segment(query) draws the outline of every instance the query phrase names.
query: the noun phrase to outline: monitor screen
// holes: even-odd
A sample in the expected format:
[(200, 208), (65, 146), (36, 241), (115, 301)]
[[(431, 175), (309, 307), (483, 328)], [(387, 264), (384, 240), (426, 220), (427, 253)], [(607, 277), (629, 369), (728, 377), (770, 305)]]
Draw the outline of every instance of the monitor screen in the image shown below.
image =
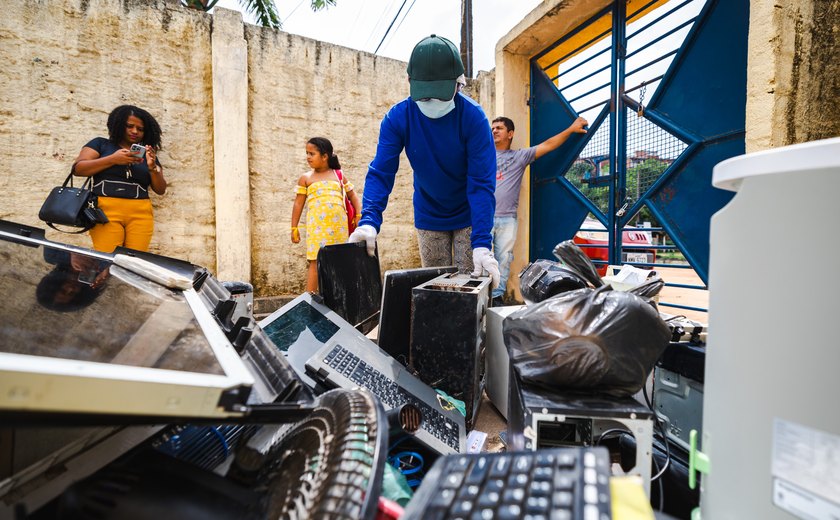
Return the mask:
[(76, 251), (45, 245), (33, 246), (0, 239), (0, 291), (4, 296), (0, 301), (0, 353), (15, 354), (117, 365), (220, 375), (224, 372), (183, 294), (149, 282), (137, 275), (112, 264), (110, 260), (83, 250)]
[(263, 331), (280, 351), (286, 352), (298, 339), (303, 332), (308, 329), (320, 343), (326, 343), (340, 328), (306, 301), (301, 301), (287, 311), (281, 314), (270, 323), (261, 325)]
[(27, 420), (30, 415), (79, 414), (93, 421), (158, 420), (162, 417), (189, 417), (216, 418), (238, 416), (251, 393), (255, 374), (244, 364), (211, 311), (222, 286), (208, 276), (199, 288), (173, 289), (159, 283), (137, 271), (115, 264), (113, 255), (50, 241), (24, 228), (20, 233), (4, 223), (0, 224), (0, 301), (0, 422)]

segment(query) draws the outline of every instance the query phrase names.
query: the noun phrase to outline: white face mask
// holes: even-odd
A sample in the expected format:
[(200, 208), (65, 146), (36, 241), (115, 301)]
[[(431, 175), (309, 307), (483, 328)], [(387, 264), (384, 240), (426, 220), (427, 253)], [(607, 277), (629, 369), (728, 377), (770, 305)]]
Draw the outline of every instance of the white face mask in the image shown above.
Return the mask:
[(421, 100), (416, 102), (417, 105), (421, 112), (427, 117), (431, 119), (437, 119), (442, 117), (452, 111), (455, 107), (454, 97), (447, 101), (435, 99)]

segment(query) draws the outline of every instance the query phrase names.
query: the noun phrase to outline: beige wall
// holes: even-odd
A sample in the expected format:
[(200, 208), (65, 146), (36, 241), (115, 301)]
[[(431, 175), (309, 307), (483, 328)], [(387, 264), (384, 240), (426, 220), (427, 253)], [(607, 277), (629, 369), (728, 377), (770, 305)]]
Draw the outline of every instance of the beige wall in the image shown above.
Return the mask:
[(777, 2), (751, 1), (747, 95), (747, 152), (791, 144), (840, 136), (840, 39), (840, 0), (782, 0)]
[[(42, 227), (36, 215), (49, 189), (62, 181), (82, 146), (96, 136), (107, 136), (106, 119), (111, 109), (126, 102), (146, 108), (154, 114), (163, 128), (164, 150), (160, 155), (170, 187), (166, 197), (153, 197), (157, 226), (151, 249), (210, 267), (215, 264), (212, 169), (212, 121), (209, 41), (211, 29), (210, 17), (163, 1), (126, 4), (114, 1), (56, 2), (15, 2), (4, 0), (0, 20), (0, 56), (5, 64), (0, 69), (0, 188), (6, 196), (0, 206), (0, 217)], [(48, 237), (89, 246), (88, 236), (70, 236), (48, 230)]]
[[(289, 234), (294, 185), (306, 168), (304, 149), (306, 139), (318, 135), (330, 138), (347, 174), (361, 194), (367, 165), (374, 155), (380, 120), (390, 106), (408, 94), (405, 63), (247, 24), (239, 31), (226, 20), (226, 29), (213, 32), (213, 15), (180, 7), (178, 2), (166, 0), (73, 0), (45, 2), (0, 0), (0, 57), (5, 62), (0, 71), (0, 187), (7, 196), (0, 206), (0, 218), (43, 227), (36, 214), (50, 188), (62, 180), (82, 146), (94, 136), (107, 136), (106, 115), (118, 104), (134, 104), (149, 110), (163, 127), (164, 149), (160, 156), (170, 188), (164, 197), (152, 195), (156, 225), (151, 251), (188, 260), (220, 273), (248, 272), (258, 295), (297, 294), (305, 285), (305, 245), (291, 245)], [(381, 269), (419, 266), (413, 223), (411, 174), (404, 156), (380, 236)], [(213, 99), (231, 99), (218, 91), (225, 83), (213, 82), (223, 69), (213, 56), (236, 55), (237, 41), (245, 40), (246, 63), (227, 64), (228, 73), (246, 66), (242, 97), (246, 106), (247, 146), (238, 144), (239, 129), (214, 128), (214, 115), (239, 124), (235, 114), (220, 114)], [(65, 235), (49, 230), (48, 238), (88, 246), (88, 237)], [(231, 189), (244, 184), (251, 213)], [(217, 215), (229, 210), (233, 220), (219, 219), (221, 245), (217, 243)], [(228, 251), (225, 265), (217, 266), (217, 251)], [(228, 40), (227, 52), (218, 50), (219, 38)], [(230, 232), (230, 228), (250, 230), (250, 236)]]
[[(375, 154), (380, 121), (392, 104), (408, 95), (405, 63), (259, 27), (248, 26), (246, 32), (249, 49), (250, 170), (253, 232), (254, 282), (264, 294), (287, 294), (303, 290), (304, 244), (292, 246), (289, 237), (294, 185), (307, 168), (305, 157), (305, 140), (315, 136), (324, 136), (331, 140), (342, 166), (342, 170), (361, 193), (368, 164)], [(403, 156), (395, 188), (384, 216), (379, 243), (382, 270), (420, 265), (413, 228), (412, 181), (407, 159)]]

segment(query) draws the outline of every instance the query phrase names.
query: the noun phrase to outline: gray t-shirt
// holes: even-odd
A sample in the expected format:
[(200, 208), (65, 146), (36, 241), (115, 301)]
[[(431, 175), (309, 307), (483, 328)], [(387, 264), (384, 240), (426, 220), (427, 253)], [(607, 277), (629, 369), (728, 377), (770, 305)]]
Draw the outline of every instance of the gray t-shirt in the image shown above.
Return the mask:
[(497, 167), (495, 196), (496, 200), (495, 216), (516, 216), (519, 199), (519, 195), (522, 178), (526, 167), (536, 159), (536, 146), (524, 149), (496, 151), (496, 159)]

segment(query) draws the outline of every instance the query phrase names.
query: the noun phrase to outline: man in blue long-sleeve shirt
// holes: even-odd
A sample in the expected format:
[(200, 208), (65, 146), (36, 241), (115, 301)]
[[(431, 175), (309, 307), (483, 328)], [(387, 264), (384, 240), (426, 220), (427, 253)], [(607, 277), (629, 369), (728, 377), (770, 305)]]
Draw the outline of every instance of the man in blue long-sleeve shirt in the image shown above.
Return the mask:
[(461, 272), (488, 273), (496, 286), (499, 279), (498, 264), (491, 253), (496, 164), (495, 147), (487, 118), (479, 105), (458, 91), (464, 83), (464, 69), (457, 48), (447, 39), (433, 35), (424, 39), (415, 46), (408, 64), (410, 97), (392, 107), (382, 121), (376, 155), (370, 164), (365, 183), (362, 215), (358, 227), (350, 237), (349, 242), (366, 241), (369, 253), (373, 254), (376, 239), (399, 166), (399, 156), (404, 148), (414, 172), (414, 215), (423, 266), (456, 265)]

